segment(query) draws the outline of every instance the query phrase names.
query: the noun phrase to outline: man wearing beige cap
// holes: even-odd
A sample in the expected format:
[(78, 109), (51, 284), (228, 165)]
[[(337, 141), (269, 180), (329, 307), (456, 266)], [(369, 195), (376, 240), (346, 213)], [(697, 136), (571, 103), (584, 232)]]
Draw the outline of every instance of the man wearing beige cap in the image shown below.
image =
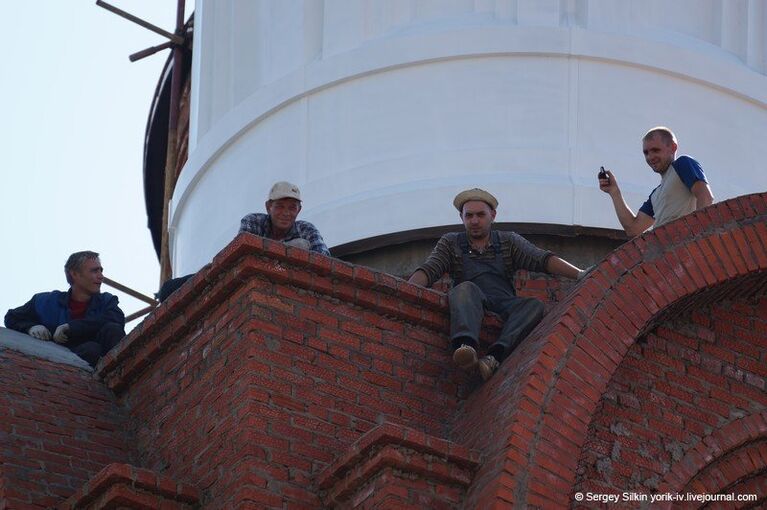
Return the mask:
[[(449, 293), (451, 324), (450, 336), (454, 362), (463, 369), (472, 370), (478, 367), (483, 380), (489, 379), (501, 363), (543, 317), (544, 305), (536, 299), (516, 296), (513, 284), (513, 274), (518, 269), (561, 275), (574, 279), (582, 277), (585, 272), (549, 252), (535, 246), (516, 233), (492, 230), (491, 225), (495, 218), (498, 200), (486, 191), (476, 188), (458, 193), (453, 202), (465, 227), (465, 232), (444, 234), (440, 239), (431, 254), (409, 279), (411, 283), (429, 287), (446, 272), (453, 278), (454, 286)], [(480, 328), (485, 309), (499, 314), (504, 323), (500, 336), (488, 349), (486, 355), (478, 360), (477, 353)]]
[[(261, 213), (255, 213), (249, 214), (242, 218), (239, 233), (245, 232), (283, 242), (289, 245), (330, 256), (330, 252), (316, 227), (311, 223), (295, 219), (301, 210), (301, 197), (299, 188), (294, 184), (283, 181), (273, 184), (265, 203), (267, 214)], [(161, 287), (157, 295), (159, 301), (164, 301), (194, 275), (194, 273), (166, 281)]]
[(322, 237), (314, 224), (296, 219), (301, 209), (301, 197), (299, 188), (294, 184), (284, 181), (273, 184), (264, 207), (268, 214), (258, 213), (249, 214), (242, 218), (239, 233), (246, 232), (284, 242), (284, 243), (331, 256), (326, 246)]

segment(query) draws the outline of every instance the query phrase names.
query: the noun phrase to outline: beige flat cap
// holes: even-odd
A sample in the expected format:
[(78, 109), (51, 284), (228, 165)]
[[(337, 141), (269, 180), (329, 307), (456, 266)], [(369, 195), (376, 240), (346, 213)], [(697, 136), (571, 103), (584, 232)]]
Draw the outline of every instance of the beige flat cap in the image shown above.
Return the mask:
[(469, 201), (481, 201), (487, 203), (493, 211), (497, 208), (498, 202), (496, 198), (488, 192), (478, 188), (473, 188), (473, 189), (462, 191), (456, 196), (453, 202), (454, 205), (459, 212), (462, 212), (462, 206)]

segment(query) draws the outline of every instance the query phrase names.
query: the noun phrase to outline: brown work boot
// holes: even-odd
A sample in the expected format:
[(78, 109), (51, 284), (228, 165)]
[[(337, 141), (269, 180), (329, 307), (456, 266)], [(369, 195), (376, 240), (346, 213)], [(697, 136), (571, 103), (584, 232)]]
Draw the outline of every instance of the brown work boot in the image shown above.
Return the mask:
[(477, 365), (477, 356), (476, 351), (471, 345), (463, 344), (453, 353), (453, 360), (458, 366), (464, 370), (471, 370)]
[(485, 381), (492, 377), (499, 365), (499, 361), (491, 355), (487, 355), (478, 360), (479, 371), (482, 378)]

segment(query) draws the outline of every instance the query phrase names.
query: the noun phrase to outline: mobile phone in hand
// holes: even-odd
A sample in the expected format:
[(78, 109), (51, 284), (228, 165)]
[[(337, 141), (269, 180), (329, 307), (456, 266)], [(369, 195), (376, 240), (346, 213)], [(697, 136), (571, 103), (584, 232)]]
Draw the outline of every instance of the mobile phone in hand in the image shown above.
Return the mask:
[(606, 179), (608, 182), (609, 185), (609, 177), (606, 170), (605, 170), (603, 166), (601, 166), (598, 174), (598, 178), (601, 179)]

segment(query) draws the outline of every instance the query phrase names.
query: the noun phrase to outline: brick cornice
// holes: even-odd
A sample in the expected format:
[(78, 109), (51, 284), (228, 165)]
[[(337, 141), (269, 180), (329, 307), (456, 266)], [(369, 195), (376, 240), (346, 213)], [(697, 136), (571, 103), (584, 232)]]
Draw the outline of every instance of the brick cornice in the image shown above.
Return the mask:
[(397, 424), (385, 423), (365, 434), (344, 454), (335, 462), (327, 467), (318, 478), (318, 487), (324, 491), (326, 504), (339, 504), (348, 500), (377, 474), (386, 468), (391, 468), (405, 473), (416, 474), (421, 477), (467, 488), (471, 482), (474, 472), (480, 463), (480, 455), (478, 451), (471, 450), (459, 445)]
[(183, 484), (178, 484), (167, 477), (158, 475), (152, 471), (125, 464), (114, 463), (105, 467), (80, 489), (59, 507), (63, 510), (69, 510), (81, 508), (110, 508), (117, 507), (144, 508), (151, 507), (173, 509), (191, 508), (200, 502), (200, 494), (196, 488)]
[(168, 350), (193, 324), (244, 287), (255, 277), (290, 285), (366, 308), (381, 314), (433, 329), (444, 330), (447, 326), (447, 297), (443, 293), (417, 286), (387, 274), (249, 234), (240, 234), (207, 265), (152, 313), (117, 346), (100, 361), (97, 372), (114, 391), (120, 392), (160, 354)]
[[(368, 309), (379, 314), (438, 331), (447, 331), (449, 320), (447, 296), (441, 292), (411, 284), (406, 281), (388, 274), (249, 234), (240, 234), (207, 265), (158, 307), (119, 344), (100, 360), (97, 372), (114, 392), (120, 393), (160, 355), (172, 347), (195, 323), (242, 290), (252, 285), (255, 279), (284, 284)], [(496, 316), (487, 316), (481, 333), (483, 341), (496, 333), (501, 324)]]

